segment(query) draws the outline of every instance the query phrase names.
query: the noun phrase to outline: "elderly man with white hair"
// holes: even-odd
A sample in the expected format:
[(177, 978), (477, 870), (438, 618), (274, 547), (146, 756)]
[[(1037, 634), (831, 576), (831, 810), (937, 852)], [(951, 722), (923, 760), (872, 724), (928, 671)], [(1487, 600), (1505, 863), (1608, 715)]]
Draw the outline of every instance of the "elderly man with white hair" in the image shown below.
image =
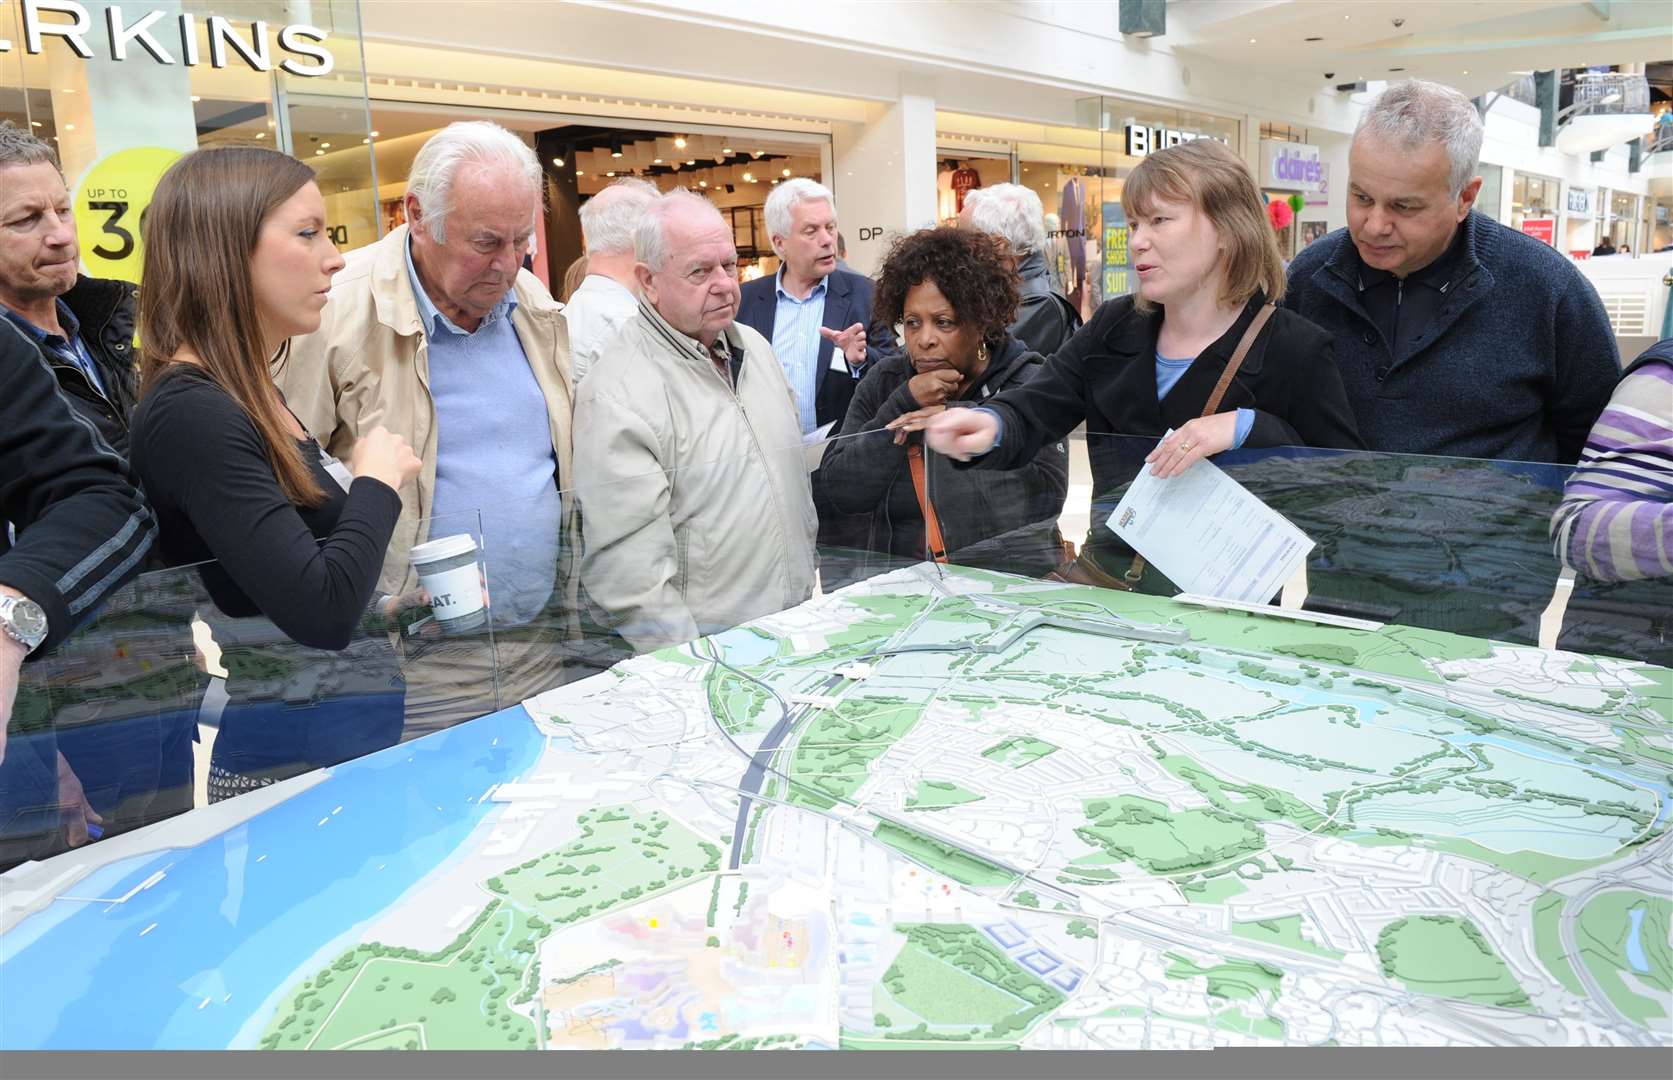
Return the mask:
[(804, 435), (841, 422), (853, 397), (855, 384), (869, 369), (868, 364), (892, 349), (892, 330), (870, 326), (873, 283), (863, 275), (838, 268), (837, 216), (832, 192), (812, 179), (798, 178), (776, 184), (765, 204), (764, 217), (772, 248), (782, 262), (777, 274), (744, 284), (738, 319), (770, 341), (795, 394), (800, 425)]
[(1620, 375), (1616, 341), (1596, 290), (1563, 254), (1529, 236), (1501, 225), (1473, 208), (1483, 180), (1476, 173), (1484, 126), (1474, 106), (1461, 92), (1435, 83), (1413, 80), (1390, 86), (1363, 113), (1349, 151), (1346, 227), (1310, 245), (1290, 264), (1284, 304), (1333, 335), (1335, 356), (1360, 434), (1373, 450), (1490, 459), (1574, 463)]
[(594, 613), (640, 652), (685, 641), (799, 604), (810, 595), (814, 577), (815, 517), (794, 398), (774, 352), (761, 334), (735, 321), (738, 308), (737, 257), (730, 226), (707, 200), (682, 188), (660, 198), (645, 213), (636, 230), (636, 275), (642, 299), (638, 314), (606, 349), (608, 357), (580, 387), (575, 414), (576, 475), (584, 541), (580, 583)]
[(1053, 290), (1044, 254), (1046, 242), (1043, 205), (1037, 193), (1019, 184), (1001, 183), (968, 191), (959, 218), (959, 226), (1005, 239), (1018, 277), (1019, 301), (1015, 317), (1008, 329), (1009, 335), (1023, 342), (1029, 350), (1048, 357), (1056, 353), (1082, 323), (1071, 302)]
[[(499, 688), (512, 702), (539, 690), (551, 663), (550, 647), (516, 652), (512, 630), (545, 621), (560, 573), (560, 538), (568, 511), (559, 490), (570, 480), (571, 380), (567, 331), (560, 305), (522, 264), (542, 208), (543, 176), (534, 152), (519, 137), (494, 123), (452, 123), (426, 141), (414, 160), (405, 197), (407, 224), (352, 254), (335, 278), (318, 332), (293, 340), (289, 356), (274, 372), (293, 412), (331, 454), (346, 460), (360, 435), (379, 424), (407, 440), (424, 463), (417, 480), (400, 491), (403, 505), (379, 585), (384, 594), (408, 594), (418, 585), (408, 554), (415, 545), (444, 536), (468, 532), (487, 545), (487, 587), (495, 625)], [(438, 691), (433, 714), (426, 717), (409, 670), (407, 737), (487, 708), (459, 685)], [(451, 660), (464, 684), (466, 657)]]
[(586, 276), (563, 309), (568, 324), (574, 380), (577, 386), (600, 358), (602, 349), (638, 311), (637, 285), (634, 275), (634, 231), (642, 214), (660, 196), (656, 185), (637, 176), (617, 179), (581, 206), (580, 215), (587, 259)]

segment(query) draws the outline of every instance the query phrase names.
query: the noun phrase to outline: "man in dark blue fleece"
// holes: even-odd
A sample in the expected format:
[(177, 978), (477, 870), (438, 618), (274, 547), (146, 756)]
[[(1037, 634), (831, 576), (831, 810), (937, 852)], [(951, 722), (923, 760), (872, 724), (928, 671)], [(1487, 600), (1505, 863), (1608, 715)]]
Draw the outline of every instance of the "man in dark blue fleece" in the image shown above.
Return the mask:
[(1362, 116), (1349, 154), (1347, 226), (1311, 245), (1290, 264), (1284, 304), (1334, 335), (1336, 359), (1362, 436), (1372, 450), (1478, 458), (1574, 463), (1620, 374), (1617, 347), (1606, 313), (1593, 287), (1561, 253), (1472, 209), (1483, 181), (1476, 173), (1484, 126), (1472, 102), (1455, 89), (1417, 80), (1390, 86)]

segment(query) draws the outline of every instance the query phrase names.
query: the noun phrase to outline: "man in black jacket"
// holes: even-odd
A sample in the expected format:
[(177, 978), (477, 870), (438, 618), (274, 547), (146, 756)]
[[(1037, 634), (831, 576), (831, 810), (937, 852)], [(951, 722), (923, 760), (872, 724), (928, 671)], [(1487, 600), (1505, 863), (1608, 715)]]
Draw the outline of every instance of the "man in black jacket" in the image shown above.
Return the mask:
[(1056, 353), (1081, 325), (1081, 318), (1067, 299), (1052, 290), (1044, 253), (1046, 242), (1043, 205), (1038, 195), (1022, 185), (1002, 183), (969, 191), (959, 216), (960, 226), (1003, 238), (1009, 246), (1017, 273), (1020, 298), (1015, 316), (1008, 329), (1010, 336), (1023, 342), (1030, 350), (1046, 358)]
[[(38, 348), (19, 329), (0, 319), (0, 867), (55, 851), (63, 828), (70, 843), (85, 842), (88, 821), (97, 821), (49, 726), (28, 731), (13, 725), (13, 708), (23, 661), (53, 648), (103, 600), (138, 572), (157, 534), (154, 518), (129, 479), (126, 464), (66, 402)], [(60, 806), (73, 810), (60, 826)]]
[(106, 442), (126, 458), (128, 443), (128, 419), (136, 398), (133, 350), (135, 287), (127, 281), (95, 279), (78, 273), (79, 250), (70, 196), (52, 148), (28, 132), (7, 122), (0, 124), (0, 314), (32, 338), (50, 364), (58, 384), (73, 408), (93, 423)]

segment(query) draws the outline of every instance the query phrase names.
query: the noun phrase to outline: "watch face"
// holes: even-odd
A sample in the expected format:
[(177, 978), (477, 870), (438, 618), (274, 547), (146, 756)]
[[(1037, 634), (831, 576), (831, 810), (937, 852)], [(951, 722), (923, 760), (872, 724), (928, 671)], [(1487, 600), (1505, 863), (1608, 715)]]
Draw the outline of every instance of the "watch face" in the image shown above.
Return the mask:
[(13, 606), (12, 621), (19, 631), (31, 639), (38, 639), (45, 636), (47, 628), (44, 611), (39, 605), (29, 600), (21, 600)]
[(47, 623), (43, 609), (33, 601), (26, 599), (19, 599), (10, 605), (8, 620), (11, 626), (26, 643), (32, 645), (43, 639), (47, 632)]

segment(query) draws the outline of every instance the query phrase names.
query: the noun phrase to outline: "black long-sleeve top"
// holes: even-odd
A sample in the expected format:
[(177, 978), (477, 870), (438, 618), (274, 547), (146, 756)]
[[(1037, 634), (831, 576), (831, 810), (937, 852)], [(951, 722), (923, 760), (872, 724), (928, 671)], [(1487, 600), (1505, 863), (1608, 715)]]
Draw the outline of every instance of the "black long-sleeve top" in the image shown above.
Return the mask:
[(299, 442), (304, 457), (326, 497), (318, 506), (300, 507), (287, 500), (270, 465), (262, 438), (244, 410), (199, 369), (181, 364), (165, 374), (135, 410), (132, 427), (133, 465), (158, 516), (164, 560), (172, 567), (215, 559), (224, 575), (205, 575), (213, 597), (225, 615), (262, 615), (299, 644), (331, 650), (347, 647), (370, 600), (402, 504), (396, 492), (378, 479), (358, 477), (346, 492), (321, 463), (319, 447), (311, 440)]
[[(1158, 437), (1200, 415), (1218, 379), (1266, 297), (1257, 291), (1230, 330), (1202, 351), (1169, 392), (1158, 401), (1155, 356), (1163, 315), (1161, 307), (1141, 313), (1129, 295), (1107, 301), (1036, 377), (981, 404), (1001, 416), (1003, 428), (999, 446), (959, 467), (1013, 470), (1085, 421), (1096, 505), (1114, 502), (1137, 472)], [(1250, 449), (1298, 445), (1350, 449), (1364, 448), (1335, 362), (1332, 336), (1296, 314), (1280, 307), (1262, 330), (1217, 407), (1220, 412), (1250, 407), (1256, 416), (1243, 448)], [(1097, 555), (1131, 553), (1094, 514), (1092, 539)], [(1100, 559), (1118, 571), (1124, 568), (1115, 561)]]
[[(54, 376), (36, 345), (7, 320), (0, 319), (0, 583), (16, 588), (42, 607), (48, 619), (48, 635), (36, 656), (60, 642), (93, 607), (138, 572), (156, 537), (157, 523), (132, 482), (126, 464), (64, 400)], [(8, 540), (6, 522), (18, 533), (15, 545)]]

